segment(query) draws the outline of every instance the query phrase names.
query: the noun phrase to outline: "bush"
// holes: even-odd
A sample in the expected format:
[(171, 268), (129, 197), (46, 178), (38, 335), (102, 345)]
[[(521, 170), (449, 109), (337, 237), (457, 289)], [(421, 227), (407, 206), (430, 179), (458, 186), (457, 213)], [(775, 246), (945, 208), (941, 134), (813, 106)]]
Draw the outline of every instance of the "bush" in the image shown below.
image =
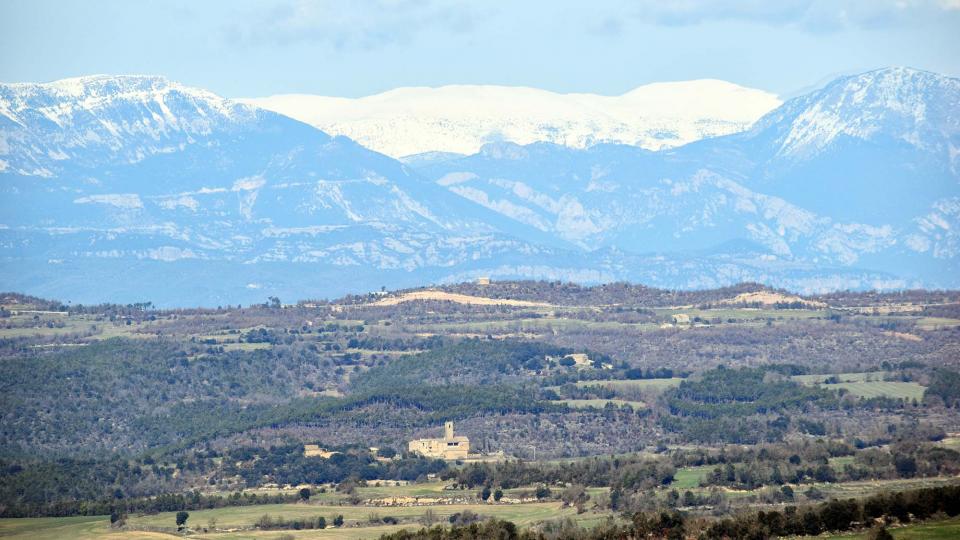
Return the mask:
[(178, 529), (183, 529), (189, 517), (189, 513), (185, 511), (178, 511), (175, 518)]
[(894, 540), (892, 534), (887, 530), (885, 526), (881, 525), (871, 530), (867, 537), (868, 540)]

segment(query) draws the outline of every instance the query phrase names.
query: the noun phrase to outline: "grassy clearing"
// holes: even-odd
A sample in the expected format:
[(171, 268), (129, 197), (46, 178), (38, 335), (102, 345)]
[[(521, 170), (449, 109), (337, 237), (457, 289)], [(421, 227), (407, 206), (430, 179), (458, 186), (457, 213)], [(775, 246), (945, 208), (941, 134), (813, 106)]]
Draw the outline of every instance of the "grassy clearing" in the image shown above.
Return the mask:
[[(886, 493), (947, 485), (952, 485), (960, 483), (960, 478), (948, 477), (938, 477), (936, 478), (884, 480), (861, 481), (836, 483), (817, 483), (794, 485), (790, 485), (797, 494), (803, 494), (811, 488), (815, 488), (823, 494), (826, 499), (835, 498), (841, 499), (866, 497), (879, 493)], [(676, 489), (680, 491), (687, 489), (699, 494), (706, 494), (710, 492), (711, 488), (698, 487), (698, 483), (703, 474), (708, 474), (714, 466), (680, 468), (673, 483), (666, 489)], [(763, 487), (752, 490), (740, 490), (724, 489), (723, 493), (725, 497), (732, 500), (748, 498), (754, 496), (760, 496), (767, 487)], [(701, 471), (697, 469), (706, 469)]]
[(939, 445), (955, 450), (960, 451), (960, 435), (954, 434), (950, 434), (949, 436), (940, 441)]
[(367, 499), (372, 499), (394, 497), (427, 497), (431, 498), (444, 497), (454, 497), (473, 493), (456, 490), (447, 490), (443, 489), (450, 483), (439, 481), (441, 482), (415, 483), (399, 486), (386, 486), (378, 487), (374, 485), (367, 485), (369, 487), (357, 488), (357, 494), (361, 497)]
[(636, 410), (642, 409), (646, 407), (645, 403), (634, 401), (629, 401), (618, 399), (569, 399), (567, 400), (559, 400), (558, 403), (563, 403), (573, 408), (595, 408), (602, 409), (609, 403), (619, 406), (628, 406)]
[[(264, 514), (288, 520), (324, 516), (329, 522), (338, 514), (343, 515), (347, 525), (366, 524), (372, 514), (382, 517), (390, 516), (400, 518), (417, 519), (430, 509), (442, 520), (453, 514), (469, 510), (482, 515), (510, 520), (522, 525), (527, 525), (557, 516), (576, 516), (575, 508), (562, 508), (559, 502), (512, 504), (459, 504), (386, 507), (364, 506), (343, 506), (306, 503), (233, 507), (190, 512), (190, 523), (194, 526), (203, 526), (212, 518), (216, 518), (219, 528), (239, 528), (250, 527)], [(167, 528), (175, 525), (175, 512), (168, 512), (149, 516), (135, 516), (129, 520), (131, 527)]]
[(881, 492), (900, 491), (956, 484), (960, 482), (960, 478), (944, 477), (926, 478), (864, 481), (833, 483), (823, 483), (805, 484), (798, 486), (793, 486), (795, 490), (799, 492), (806, 491), (810, 487), (814, 487), (826, 494), (827, 497), (844, 498), (859, 498), (869, 496)]
[(887, 382), (882, 381), (878, 382), (845, 383), (833, 384), (827, 384), (821, 385), (825, 388), (837, 390), (844, 389), (857, 396), (865, 398), (884, 397), (889, 397), (899, 399), (922, 400), (926, 388), (918, 383), (910, 382)]
[(926, 330), (930, 331), (957, 327), (960, 326), (960, 320), (940, 317), (922, 317), (917, 320), (917, 327), (922, 330)]
[[(887, 528), (893, 537), (899, 540), (952, 540), (960, 537), (960, 518), (951, 518), (945, 520), (924, 522), (919, 524), (911, 524), (903, 527)], [(866, 530), (862, 532), (829, 536), (829, 538), (857, 540), (866, 539), (869, 534)]]
[[(217, 539), (275, 539), (287, 534), (296, 538), (349, 539), (377, 538), (383, 534), (403, 529), (418, 529), (422, 526), (414, 521), (430, 509), (441, 522), (454, 513), (470, 510), (484, 516), (510, 520), (521, 526), (528, 526), (559, 517), (570, 517), (589, 526), (608, 518), (611, 514), (591, 512), (577, 515), (574, 508), (563, 508), (559, 502), (548, 503), (443, 505), (404, 507), (340, 506), (309, 504), (265, 505), (225, 508), (190, 512), (188, 524), (195, 532), (191, 537)], [(65, 538), (84, 540), (96, 538), (121, 539), (170, 539), (179, 537), (175, 532), (175, 512), (168, 512), (149, 516), (131, 516), (128, 522), (130, 529), (151, 528), (158, 532), (136, 531), (112, 531), (106, 516), (88, 517), (14, 519), (0, 519), (0, 537), (6, 538), (51, 540)], [(305, 531), (287, 531), (227, 530), (251, 527), (264, 514), (287, 519), (323, 516), (330, 522), (335, 515), (342, 514), (346, 521), (345, 527)], [(407, 522), (396, 525), (370, 525), (371, 516), (385, 517), (391, 516), (403, 519)], [(218, 532), (201, 533), (212, 517), (216, 519)], [(392, 496), (397, 494), (394, 490), (399, 488), (390, 488)]]
[(268, 349), (272, 347), (272, 344), (268, 343), (225, 343), (221, 345), (225, 351), (250, 351), (255, 350)]
[(343, 353), (358, 353), (366, 357), (375, 356), (373, 355), (384, 356), (382, 355), (398, 356), (413, 355), (425, 352), (424, 350), (413, 349), (407, 350), (396, 350), (384, 349), (386, 350), (374, 349), (344, 348)]
[[(854, 395), (865, 398), (888, 397), (899, 399), (922, 400), (926, 388), (918, 383), (910, 382), (886, 381), (882, 380), (888, 373), (881, 371), (872, 372), (827, 374), (803, 375), (793, 376), (792, 379), (805, 385), (819, 385), (825, 388), (836, 390), (845, 389)], [(827, 384), (823, 382), (835, 376), (839, 382)]]
[(115, 539), (147, 540), (170, 539), (175, 537), (166, 533), (131, 531), (115, 531), (110, 529), (109, 518), (105, 516), (76, 516), (78, 517), (47, 518), (0, 519), (0, 537), (14, 539), (49, 540), (69, 539), (73, 540), (106, 539), (110, 540)]
[(797, 375), (790, 378), (803, 384), (820, 384), (829, 378), (836, 377), (840, 383), (864, 382), (882, 381), (889, 372), (881, 371), (876, 371), (872, 372), (860, 372), (833, 374), (823, 374)]
[(707, 477), (713, 469), (717, 467), (716, 465), (703, 465), (701, 466), (684, 467), (677, 470), (674, 476), (674, 480), (670, 485), (671, 488), (678, 489), (691, 489), (699, 487), (701, 480)]
[(837, 471), (842, 471), (845, 466), (849, 464), (852, 465), (855, 460), (855, 456), (842, 456), (840, 457), (835, 457), (829, 458), (828, 462), (831, 467), (832, 468)]
[[(115, 337), (151, 337), (150, 333), (142, 333), (152, 326), (156, 326), (159, 322), (151, 321), (145, 321), (138, 324), (127, 325), (122, 321), (115, 321), (97, 320), (96, 316), (88, 315), (40, 315), (38, 320), (34, 322), (32, 314), (14, 316), (3, 320), (3, 324), (0, 328), (0, 338), (47, 337), (79, 335), (84, 336), (90, 335), (84, 339), (90, 340), (107, 339)], [(52, 328), (45, 326), (47, 322), (55, 324)]]
[(725, 323), (731, 319), (735, 320), (782, 319), (808, 319), (822, 317), (827, 313), (823, 310), (803, 309), (790, 310), (742, 308), (690, 309), (664, 308), (666, 309), (653, 309), (659, 316), (671, 316), (681, 314), (689, 315), (691, 322), (696, 316), (708, 323), (712, 319), (719, 318)]
[(526, 318), (510, 320), (461, 323), (448, 323), (425, 326), (417, 325), (408, 326), (406, 330), (416, 333), (459, 333), (480, 334), (529, 333), (538, 334), (552, 332), (586, 331), (608, 329), (633, 329), (638, 331), (644, 329), (650, 330), (658, 328), (658, 324), (646, 323), (624, 323), (605, 321), (600, 322), (587, 320), (543, 317), (545, 318)]
[[(660, 329), (660, 322), (626, 323), (611, 321), (595, 321), (572, 318), (548, 316), (537, 318), (521, 318), (510, 320), (438, 324), (434, 325), (413, 325), (406, 327), (407, 331), (418, 333), (500, 334), (505, 333), (529, 333), (538, 334), (554, 332), (586, 331), (597, 330), (616, 330), (651, 331)], [(705, 322), (718, 318), (725, 324), (730, 320), (747, 324), (768, 320), (792, 320), (822, 317), (825, 312), (817, 310), (784, 310), (762, 309), (730, 308), (701, 310), (695, 309), (660, 308), (654, 310), (659, 316), (669, 319), (674, 315), (685, 314), (692, 320), (697, 316)]]

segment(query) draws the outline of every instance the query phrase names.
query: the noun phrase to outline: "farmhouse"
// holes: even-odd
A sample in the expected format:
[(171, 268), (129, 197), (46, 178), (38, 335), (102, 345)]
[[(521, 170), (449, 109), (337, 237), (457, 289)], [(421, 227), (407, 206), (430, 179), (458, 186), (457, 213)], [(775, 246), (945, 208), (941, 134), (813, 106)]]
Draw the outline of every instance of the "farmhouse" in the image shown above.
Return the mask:
[(411, 453), (419, 454), (425, 457), (437, 458), (450, 460), (463, 459), (467, 457), (470, 447), (469, 439), (464, 436), (454, 436), (454, 423), (447, 421), (444, 426), (444, 437), (432, 439), (417, 439), (409, 442), (408, 448)]

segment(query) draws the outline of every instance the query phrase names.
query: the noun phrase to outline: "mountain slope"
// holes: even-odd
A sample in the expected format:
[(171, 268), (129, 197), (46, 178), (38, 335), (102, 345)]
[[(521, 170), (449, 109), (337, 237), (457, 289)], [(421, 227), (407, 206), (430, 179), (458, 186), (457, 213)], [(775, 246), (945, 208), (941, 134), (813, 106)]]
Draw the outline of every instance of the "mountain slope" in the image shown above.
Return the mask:
[(799, 207), (786, 200), (755, 191), (698, 163), (671, 163), (658, 154), (620, 145), (599, 145), (583, 151), (542, 143), (523, 147), (505, 144), (488, 146), (477, 155), (421, 169), (422, 173), (463, 197), (508, 216), (517, 221), (560, 236), (584, 248), (611, 247), (634, 252), (701, 250), (742, 237), (765, 247), (774, 256), (793, 258), (801, 256), (827, 264), (853, 264), (861, 254), (873, 252), (891, 241), (889, 227), (841, 223)]
[(775, 156), (797, 161), (810, 159), (847, 139), (880, 143), (899, 142), (920, 152), (944, 159), (955, 171), (960, 155), (960, 80), (928, 72), (906, 68), (887, 68), (835, 80), (819, 91), (791, 100), (759, 121), (749, 134), (750, 138), (762, 137), (770, 141)]
[[(210, 302), (264, 297), (262, 290), (321, 295), (382, 285), (382, 277), (432, 269), (462, 269), (494, 257), (500, 262), (536, 255), (551, 257), (553, 239), (532, 230), (528, 236), (539, 243), (534, 246), (497, 229), (503, 218), (411, 173), (403, 164), (340, 137), (335, 138), (295, 120), (154, 77), (90, 77), (39, 85), (0, 85), (4, 171), (0, 172), (2, 280), (5, 288), (45, 291), (69, 298), (122, 300), (143, 293), (158, 302)], [(195, 295), (165, 288), (182, 271), (185, 279), (178, 284)], [(525, 235), (525, 228), (511, 225), (511, 230)], [(126, 274), (121, 267), (137, 269)]]
[(868, 220), (879, 215), (907, 221), (929, 210), (935, 202), (956, 195), (960, 169), (960, 79), (907, 68), (888, 68), (838, 79), (815, 92), (792, 99), (762, 118), (748, 132), (690, 145), (677, 153), (684, 158), (723, 168), (731, 174), (749, 179), (749, 186), (787, 199), (819, 212), (850, 220)]
[(459, 85), (436, 88), (402, 88), (358, 99), (338, 98), (308, 95), (281, 95), (242, 101), (296, 118), (330, 133), (345, 135), (372, 149), (397, 157), (433, 152), (475, 153), (486, 142), (508, 141), (523, 144), (546, 142), (581, 148), (604, 142), (624, 143), (654, 150), (676, 146), (704, 138), (742, 131), (781, 102), (773, 95), (715, 79), (682, 82), (649, 84), (619, 96), (612, 97), (589, 94), (560, 94), (532, 88), (516, 87)]
[(69, 165), (80, 165), (91, 168), (124, 163), (135, 163), (153, 155), (178, 151), (186, 145), (208, 145), (212, 134), (233, 133), (256, 121), (263, 111), (218, 97), (210, 92), (173, 83), (161, 77), (134, 77), (91, 76), (62, 80), (44, 84), (0, 84), (0, 156), (4, 160), (0, 170), (26, 175), (55, 176)]

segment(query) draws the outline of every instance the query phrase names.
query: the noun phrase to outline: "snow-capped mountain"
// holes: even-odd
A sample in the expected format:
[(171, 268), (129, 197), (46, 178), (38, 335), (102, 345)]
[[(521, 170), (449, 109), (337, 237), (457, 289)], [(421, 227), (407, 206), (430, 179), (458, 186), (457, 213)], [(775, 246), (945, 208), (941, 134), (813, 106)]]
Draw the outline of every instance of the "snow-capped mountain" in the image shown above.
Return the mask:
[(0, 95), (0, 288), (86, 302), (150, 300), (162, 305), (262, 301), (268, 294), (290, 299), (491, 276), (591, 282), (629, 280), (665, 287), (712, 287), (748, 280), (805, 292), (864, 287), (960, 287), (960, 176), (957, 172), (957, 79), (898, 67), (839, 79), (812, 93), (788, 101), (744, 131), (655, 151), (628, 144), (487, 143), (469, 157), (436, 149), (401, 162), (286, 116), (156, 77), (86, 77), (45, 84), (1, 84)]
[[(68, 298), (106, 294), (110, 298), (143, 290), (161, 302), (192, 296), (207, 303), (261, 295), (261, 288), (291, 292), (298, 283), (307, 292), (330, 282), (372, 288), (385, 275), (437, 269), (458, 270), (466, 263), (497, 258), (497, 264), (535, 254), (549, 259), (552, 249), (520, 241), (497, 228), (508, 220), (420, 178), (399, 162), (289, 118), (154, 77), (97, 77), (42, 84), (2, 85), (2, 158), (6, 166), (0, 174), (0, 251), (2, 288), (39, 291)], [(84, 292), (74, 288), (78, 276), (104, 285)], [(118, 268), (130, 268), (127, 279), (118, 277)]]
[(256, 108), (227, 100), (201, 89), (187, 87), (159, 77), (116, 77), (101, 75), (66, 79), (46, 84), (0, 84), (0, 169), (25, 175), (55, 176), (66, 167), (77, 165), (94, 167), (137, 162), (153, 155), (181, 151), (187, 145), (208, 144), (210, 135), (234, 132), (255, 121), (259, 113)]
[(490, 144), (473, 156), (423, 164), (417, 170), (460, 196), (543, 231), (548, 231), (585, 248), (609, 247), (635, 253), (701, 249), (744, 238), (764, 248), (769, 263), (806, 261), (816, 265), (860, 266), (878, 269), (920, 282), (948, 285), (960, 266), (956, 229), (960, 226), (960, 179), (955, 164), (959, 144), (957, 122), (960, 101), (957, 79), (904, 68), (893, 68), (840, 79), (813, 93), (792, 100), (765, 116), (748, 132), (702, 141), (674, 150), (653, 153), (621, 145), (599, 145), (582, 151), (543, 143), (524, 146), (506, 143)]
[(603, 96), (592, 94), (561, 94), (538, 89), (521, 87), (456, 85), (436, 88), (402, 88), (371, 96), (355, 99), (306, 95), (281, 95), (242, 101), (301, 120), (329, 133), (347, 136), (374, 150), (396, 157), (403, 157), (429, 152), (476, 153), (485, 143), (506, 141), (522, 144), (546, 142), (582, 149), (600, 143), (620, 143), (655, 150), (677, 146), (701, 139), (742, 131), (763, 115), (781, 104), (776, 95), (718, 80), (696, 80), (645, 85), (620, 96)]
[[(835, 80), (819, 90), (791, 100), (763, 118), (748, 132), (724, 138), (711, 144), (690, 145), (683, 153), (712, 167), (722, 166), (746, 179), (750, 187), (781, 197), (821, 213), (849, 220), (866, 221), (883, 215), (886, 219), (909, 220), (928, 211), (936, 202), (956, 196), (960, 171), (960, 79), (908, 68), (887, 68)], [(732, 162), (721, 159), (724, 153), (737, 156)], [(711, 149), (712, 155), (699, 154), (703, 149)]]
[(897, 143), (918, 151), (940, 157), (955, 171), (960, 163), (960, 80), (910, 68), (888, 68), (837, 79), (820, 90), (791, 100), (782, 107), (762, 118), (747, 135), (751, 138), (763, 137), (769, 140), (774, 156), (798, 161), (810, 159), (830, 149), (831, 145), (842, 144), (847, 140), (866, 141), (880, 144)]

